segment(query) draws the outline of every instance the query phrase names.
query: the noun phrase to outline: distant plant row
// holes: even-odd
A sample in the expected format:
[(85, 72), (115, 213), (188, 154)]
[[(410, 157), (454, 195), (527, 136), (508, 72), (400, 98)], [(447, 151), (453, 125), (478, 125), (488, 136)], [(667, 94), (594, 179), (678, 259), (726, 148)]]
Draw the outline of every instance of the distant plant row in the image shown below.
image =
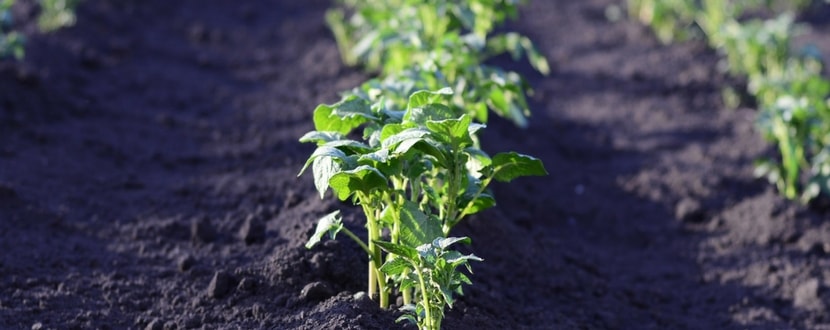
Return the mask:
[[(765, 138), (777, 145), (777, 157), (757, 161), (756, 174), (777, 185), (778, 190), (789, 199), (800, 199), (804, 204), (820, 195), (830, 193), (830, 105), (827, 100), (830, 95), (830, 82), (821, 75), (823, 66), (821, 56), (815, 47), (808, 47), (798, 50), (793, 49), (793, 40), (799, 30), (794, 21), (794, 13), (815, 4), (807, 0), (779, 1), (771, 0), (629, 0), (629, 15), (651, 26), (661, 41), (666, 42), (702, 35), (706, 37), (710, 45), (725, 56), (729, 73), (747, 77), (749, 93), (754, 96), (759, 110), (757, 125)], [(757, 17), (774, 16), (770, 18)]]
[(454, 250), (454, 243), (470, 243), (469, 237), (451, 237), (451, 230), (466, 217), (494, 206), (496, 201), (488, 186), (494, 181), (507, 182), (519, 177), (548, 174), (539, 159), (513, 152), (500, 153), (491, 157), (481, 148), (478, 137), (488, 119), (488, 109), (522, 127), (528, 124), (527, 84), (520, 75), (483, 62), (492, 56), (508, 53), (515, 59), (526, 57), (539, 72), (548, 74), (548, 64), (528, 38), (516, 33), (492, 34), (495, 26), (517, 15), (518, 0), (341, 0), (342, 7), (327, 12), (326, 19), (334, 34), (345, 64), (359, 66), (379, 76), (344, 94), (339, 103), (318, 106), (313, 113), (314, 129), (299, 140), (318, 144), (301, 173), (309, 167), (313, 170), (315, 185), (322, 199), (329, 187), (338, 199), (351, 201), (362, 207), (368, 236), (364, 240), (343, 225), (339, 211), (323, 216), (307, 245), (310, 249), (326, 235), (346, 234), (368, 254), (368, 295), (386, 309), (397, 294), (404, 302), (402, 320), (410, 321), (422, 329), (440, 329), (446, 305), (451, 307), (464, 284), (471, 284), (470, 278), (458, 268), (471, 270), (470, 261), (481, 261), (479, 257)]
[[(21, 33), (15, 30), (16, 25), (12, 10), (15, 0), (0, 0), (0, 59), (10, 57), (21, 59), (25, 56), (25, 39)], [(81, 0), (39, 0), (40, 7), (41, 11), (38, 17), (38, 25), (42, 32), (52, 31), (62, 27), (74, 24), (75, 20), (74, 9)]]

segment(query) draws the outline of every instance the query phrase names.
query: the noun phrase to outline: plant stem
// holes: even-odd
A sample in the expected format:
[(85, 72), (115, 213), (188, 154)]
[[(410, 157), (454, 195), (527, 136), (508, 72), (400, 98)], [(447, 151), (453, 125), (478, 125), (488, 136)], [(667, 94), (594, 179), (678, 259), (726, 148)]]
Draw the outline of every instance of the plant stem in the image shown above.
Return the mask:
[(433, 325), (431, 300), (425, 284), (424, 275), (419, 266), (416, 269), (417, 276), (418, 275), (421, 293), (421, 299), (424, 303), (424, 309), (427, 329), (431, 330), (434, 329)]
[[(375, 207), (369, 203), (361, 203), (367, 222), (368, 239), (369, 243), (367, 247), (370, 254), (369, 269), (369, 286), (368, 290), (370, 297), (374, 298), (374, 294), (377, 293), (379, 298), (379, 304), (381, 308), (388, 308), (388, 292), (386, 289), (386, 280), (385, 276), (379, 269), (382, 262), (381, 250), (373, 242), (380, 239), (380, 229), (377, 222), (377, 216), (374, 211)], [(359, 197), (361, 201), (371, 201), (364, 195)]]
[(458, 211), (458, 207), (457, 203), (458, 195), (462, 181), (462, 165), (461, 158), (458, 154), (454, 153), (450, 167), (449, 185), (447, 195), (447, 211), (444, 215), (442, 229), (445, 236), (449, 235), (450, 229), (454, 226)]
[(344, 227), (342, 227), (341, 231), (347, 235), (347, 236), (353, 240), (365, 251), (369, 254), (369, 257), (372, 258), (372, 254), (371, 251), (367, 245), (358, 237), (351, 231), (348, 229)]
[(402, 289), (403, 304), (406, 305), (410, 304), (412, 299), (411, 294), (412, 296), (412, 292), (409, 287), (405, 289)]

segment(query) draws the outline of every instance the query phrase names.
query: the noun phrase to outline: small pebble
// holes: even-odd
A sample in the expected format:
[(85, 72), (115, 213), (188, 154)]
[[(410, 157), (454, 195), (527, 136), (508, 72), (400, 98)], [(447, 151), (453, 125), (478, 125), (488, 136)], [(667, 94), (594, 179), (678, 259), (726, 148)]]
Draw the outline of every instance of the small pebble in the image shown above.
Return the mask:
[(212, 298), (221, 298), (227, 294), (231, 290), (232, 279), (230, 275), (223, 271), (217, 271), (214, 275), (209, 285), (208, 290), (208, 295)]
[(360, 301), (367, 298), (367, 296), (366, 292), (362, 291), (359, 291), (352, 296), (353, 300), (358, 301)]
[(332, 289), (324, 282), (313, 282), (306, 285), (302, 290), (299, 296), (300, 300), (309, 301), (320, 301), (328, 298), (333, 295)]
[(246, 292), (253, 292), (256, 286), (255, 280), (254, 280), (250, 278), (244, 278), (239, 282), (238, 286), (238, 290)]
[(155, 319), (146, 325), (145, 330), (161, 330), (163, 329), (163, 325), (161, 321), (159, 319)]
[(196, 261), (192, 256), (188, 254), (189, 255), (185, 255), (178, 260), (178, 267), (179, 271), (184, 272), (192, 268)]
[(819, 280), (814, 278), (808, 280), (801, 284), (796, 288), (793, 302), (795, 307), (811, 310), (820, 310), (824, 307), (819, 296)]
[(239, 235), (242, 240), (248, 245), (256, 243), (260, 243), (264, 242), (265, 238), (265, 225), (256, 216), (252, 214), (247, 217), (243, 225), (240, 229)]
[(675, 214), (676, 218), (684, 222), (697, 223), (703, 222), (704, 218), (704, 211), (701, 203), (696, 200), (689, 198), (685, 198), (676, 205)]
[(209, 243), (215, 239), (216, 233), (214, 229), (206, 218), (195, 218), (191, 224), (191, 240), (195, 243)]

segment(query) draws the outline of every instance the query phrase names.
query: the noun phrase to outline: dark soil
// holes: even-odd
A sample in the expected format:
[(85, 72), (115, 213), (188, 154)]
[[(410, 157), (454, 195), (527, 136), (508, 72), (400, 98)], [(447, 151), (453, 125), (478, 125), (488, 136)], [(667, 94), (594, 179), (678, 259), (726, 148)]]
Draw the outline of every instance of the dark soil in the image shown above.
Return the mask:
[[(7, 329), (256, 329), (394, 329), (397, 312), (381, 310), (364, 296), (365, 256), (349, 240), (330, 241), (310, 251), (302, 247), (320, 215), (344, 208), (348, 227), (360, 232), (360, 216), (353, 207), (317, 196), (310, 176), (295, 177), (313, 147), (296, 141), (312, 128), (311, 113), (316, 104), (336, 102), (338, 92), (360, 84), (367, 76), (342, 64), (322, 17), (330, 1), (87, 0), (79, 7), (77, 25), (45, 36), (24, 19), (21, 27), (30, 35), (25, 62), (0, 61), (0, 328)], [(486, 260), (474, 266), (473, 285), (444, 321), (449, 329), (830, 329), (830, 225), (827, 214), (781, 199), (770, 184), (752, 178), (752, 161), (772, 151), (753, 127), (754, 109), (727, 110), (721, 103), (721, 89), (732, 81), (718, 71), (718, 56), (699, 41), (662, 47), (646, 28), (629, 21), (609, 22), (603, 13), (612, 0), (537, 0), (527, 4), (510, 28), (530, 35), (551, 61), (553, 72), (548, 78), (533, 73), (526, 65), (496, 60), (526, 74), (534, 88), (532, 125), (521, 134), (506, 120), (492, 120), (482, 142), (490, 152), (513, 150), (542, 157), (551, 175), (495, 187), (500, 206), (460, 225), (456, 234), (473, 237), (472, 251)], [(815, 24), (807, 39), (830, 51), (830, 25)], [(30, 19), (36, 12), (24, 3), (15, 10)]]

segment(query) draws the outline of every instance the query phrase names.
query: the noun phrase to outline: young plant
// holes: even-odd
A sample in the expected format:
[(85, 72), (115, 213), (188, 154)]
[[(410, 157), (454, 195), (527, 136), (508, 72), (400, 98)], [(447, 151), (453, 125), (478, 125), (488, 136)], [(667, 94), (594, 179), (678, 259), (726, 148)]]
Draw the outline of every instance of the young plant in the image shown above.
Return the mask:
[[(11, 57), (21, 60), (25, 54), (25, 39), (22, 34), (13, 30), (14, 21), (11, 9), (16, 0), (0, 0), (0, 59)], [(74, 10), (81, 0), (40, 0), (41, 13), (38, 18), (38, 22), (42, 32), (49, 32), (65, 26), (73, 25), (75, 21)]]
[(38, 24), (41, 30), (45, 32), (53, 31), (66, 26), (70, 26), (74, 24), (76, 19), (75, 13), (75, 9), (82, 0), (40, 0), (41, 9), (41, 13), (38, 18)]
[[(404, 109), (388, 108), (384, 101), (373, 103), (353, 95), (335, 104), (318, 106), (314, 113), (315, 130), (302, 137), (299, 141), (316, 143), (317, 147), (300, 173), (312, 166), (315, 184), (322, 198), (330, 187), (340, 201), (351, 200), (362, 208), (366, 220), (367, 238), (365, 242), (343, 226), (337, 212), (324, 216), (306, 246), (312, 248), (327, 232), (332, 238), (339, 232), (343, 232), (365, 250), (369, 257), (368, 294), (384, 308), (388, 307), (390, 294), (399, 293), (407, 305), (413, 303), (422, 306), (425, 319), (433, 320), (439, 315), (432, 312), (451, 300), (451, 294), (439, 301), (430, 290), (460, 293), (458, 282), (450, 279), (467, 279), (456, 274), (456, 253), (446, 249), (450, 244), (439, 244), (435, 254), (447, 260), (417, 259), (409, 252), (447, 238), (452, 228), (464, 218), (496, 205), (495, 200), (487, 188), (493, 180), (507, 182), (519, 177), (547, 174), (540, 160), (512, 152), (496, 154), (492, 158), (476, 146), (477, 135), (485, 126), (473, 122), (464, 109), (457, 108), (448, 100), (453, 96), (452, 89), (447, 88), (437, 91), (419, 91), (412, 93)], [(412, 271), (393, 271), (382, 266), (391, 262), (405, 262), (422, 266)], [(431, 286), (415, 288), (411, 285), (414, 277)], [(363, 131), (359, 140), (350, 139), (361, 126)], [(463, 260), (477, 260), (471, 257)]]
[(406, 0), (376, 1), (342, 1), (352, 12), (348, 19), (342, 10), (331, 10), (326, 18), (333, 31), (345, 63), (352, 65), (362, 64), (371, 71), (381, 71), (385, 78), (371, 82), (356, 91), (364, 97), (374, 101), (372, 89), (379, 85), (386, 91), (400, 89), (389, 85), (401, 82), (412, 82), (403, 92), (388, 97), (387, 102), (394, 102), (399, 106), (404, 105), (408, 96), (416, 90), (436, 90), (449, 85), (457, 92), (454, 102), (466, 110), (480, 122), (486, 122), (488, 107), (499, 115), (509, 119), (521, 127), (527, 126), (526, 118), (529, 114), (525, 93), (531, 92), (522, 78), (514, 72), (507, 72), (482, 64), (487, 58), (508, 52), (516, 61), (525, 55), (539, 72), (547, 75), (550, 69), (546, 60), (536, 49), (528, 38), (515, 33), (490, 36), (495, 25), (516, 14), (517, 0), (475, 0), (462, 2), (443, 0)]
[(24, 39), (22, 35), (12, 30), (14, 23), (13, 17), (11, 12), (11, 8), (14, 3), (14, 0), (0, 0), (0, 59), (12, 56), (19, 60), (24, 57), (24, 46), (23, 48)]
[(400, 287), (405, 290), (414, 287), (417, 303), (406, 305), (403, 309), (405, 313), (398, 321), (406, 320), (416, 325), (423, 330), (436, 330), (441, 328), (445, 306), (452, 307), (455, 294), (463, 295), (462, 284), (472, 284), (468, 277), (456, 269), (463, 266), (472, 273), (469, 261), (484, 261), (472, 254), (467, 255), (448, 249), (452, 245), (459, 242), (469, 244), (470, 240), (466, 237), (450, 237), (446, 238), (437, 238), (431, 243), (423, 244), (414, 249), (409, 246), (384, 242), (376, 242), (385, 251), (396, 256), (388, 261), (381, 267), (382, 271), (390, 276), (400, 278)]
[(741, 1), (719, 0), (688, 1), (684, 0), (633, 0), (629, 2), (631, 11), (638, 12), (651, 8), (672, 8), (665, 17), (644, 19), (646, 23), (652, 24), (659, 33), (660, 22), (678, 19), (685, 22), (691, 17), (709, 39), (709, 44), (725, 54), (731, 74), (747, 76), (749, 92), (755, 97), (759, 107), (758, 126), (764, 136), (778, 147), (778, 159), (767, 159), (756, 162), (756, 175), (767, 179), (777, 185), (779, 191), (789, 199), (799, 198), (805, 203), (823, 193), (830, 194), (830, 106), (827, 101), (830, 90), (830, 81), (822, 77), (822, 67), (820, 56), (813, 50), (799, 56), (792, 51), (792, 42), (797, 31), (792, 13), (786, 12), (770, 19), (746, 19), (742, 17), (747, 13), (760, 8), (767, 10), (778, 8), (792, 10), (808, 6), (810, 1), (745, 0)]

